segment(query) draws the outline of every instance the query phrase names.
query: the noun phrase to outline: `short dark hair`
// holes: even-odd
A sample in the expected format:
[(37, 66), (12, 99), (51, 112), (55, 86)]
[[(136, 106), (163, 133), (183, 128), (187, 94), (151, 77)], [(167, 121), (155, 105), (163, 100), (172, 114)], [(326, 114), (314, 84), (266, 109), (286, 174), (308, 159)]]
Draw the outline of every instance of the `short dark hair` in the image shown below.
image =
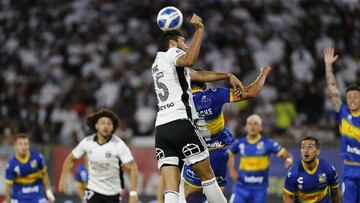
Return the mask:
[(358, 91), (360, 92), (360, 86), (355, 84), (348, 86), (346, 90), (346, 94), (347, 93), (350, 91), (355, 91), (353, 90)]
[(169, 42), (170, 40), (174, 40), (177, 41), (178, 37), (181, 37), (182, 35), (179, 31), (175, 30), (170, 30), (172, 31), (167, 31), (163, 32), (159, 38), (158, 42), (159, 46), (158, 51), (162, 51), (164, 52), (168, 50), (169, 48)]
[(310, 140), (315, 142), (315, 147), (318, 149), (320, 149), (320, 144), (319, 140), (315, 137), (311, 136), (308, 136), (304, 138), (303, 137), (302, 142), (306, 140)]
[(119, 124), (119, 118), (116, 114), (116, 113), (111, 110), (107, 109), (102, 109), (98, 111), (90, 114), (86, 116), (85, 120), (87, 125), (91, 130), (95, 132), (97, 131), (95, 126), (98, 120), (103, 117), (106, 117), (112, 120), (113, 125), (113, 129), (112, 133), (118, 128)]
[[(205, 87), (207, 87), (205, 82), (201, 81), (197, 81), (191, 80), (191, 88), (193, 88), (197, 87), (203, 89), (203, 90), (207, 88)], [(199, 71), (204, 71), (204, 70), (199, 68), (196, 68), (192, 70)]]
[(20, 134), (16, 134), (14, 138), (14, 142), (15, 144), (17, 140), (20, 139), (29, 139), (29, 135), (25, 133), (18, 133)]

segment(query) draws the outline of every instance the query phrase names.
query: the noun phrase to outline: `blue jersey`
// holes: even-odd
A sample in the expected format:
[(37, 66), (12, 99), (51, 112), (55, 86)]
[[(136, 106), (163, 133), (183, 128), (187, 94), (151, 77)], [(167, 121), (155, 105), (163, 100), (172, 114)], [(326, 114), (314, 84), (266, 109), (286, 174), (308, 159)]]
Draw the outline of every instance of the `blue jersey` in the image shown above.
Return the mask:
[(212, 135), (211, 140), (206, 140), (207, 145), (210, 151), (222, 148), (227, 145), (231, 144), (233, 140), (233, 137), (231, 133), (225, 126), (225, 121), (224, 116), (222, 110), (223, 105), (233, 101), (232, 90), (224, 88), (213, 88), (215, 89), (210, 89), (203, 91), (193, 91), (193, 100), (199, 117), (204, 119), (206, 121), (208, 129), (209, 129)]
[(85, 189), (87, 185), (88, 179), (88, 172), (85, 166), (85, 164), (82, 164), (77, 168), (75, 176), (75, 182), (76, 180), (77, 184), (79, 184)]
[(244, 138), (237, 138), (231, 147), (231, 153), (234, 154), (240, 153), (240, 158), (238, 170), (238, 175), (237, 186), (242, 187), (242, 186), (255, 187), (267, 187), (268, 183), (269, 170), (270, 162), (270, 154), (274, 153), (280, 156), (285, 152), (284, 148), (276, 142), (264, 135), (260, 135), (254, 140), (250, 140), (248, 136)]
[(305, 168), (304, 167), (304, 162), (300, 161), (296, 163), (289, 169), (285, 182), (284, 188), (284, 192), (295, 196), (296, 202), (316, 203), (330, 203), (330, 197), (329, 192), (330, 188), (335, 188), (339, 187), (338, 182), (338, 176), (335, 168), (325, 160), (319, 159), (321, 160), (317, 160), (316, 167), (311, 171)]
[(45, 162), (43, 157), (41, 153), (35, 152), (30, 152), (29, 156), (28, 156), (23, 159), (17, 155), (9, 159), (6, 170), (6, 181), (8, 184), (12, 184), (12, 193), (11, 198), (19, 201), (20, 202), (34, 202), (35, 199), (39, 199), (44, 197), (45, 192), (44, 188), (43, 179), (46, 168)]
[(343, 158), (344, 159), (360, 163), (360, 114), (358, 115), (353, 115), (351, 114), (349, 109), (345, 104), (341, 104), (340, 111), (339, 109), (338, 115), (339, 131), (340, 131), (342, 143), (341, 148), (341, 154)]

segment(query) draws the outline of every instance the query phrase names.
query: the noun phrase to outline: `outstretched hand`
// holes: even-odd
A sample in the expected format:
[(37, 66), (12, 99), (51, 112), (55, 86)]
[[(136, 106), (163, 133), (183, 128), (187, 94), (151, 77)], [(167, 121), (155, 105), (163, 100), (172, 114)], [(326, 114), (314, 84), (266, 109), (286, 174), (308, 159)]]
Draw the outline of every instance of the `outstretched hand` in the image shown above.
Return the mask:
[(339, 56), (337, 55), (334, 56), (334, 48), (330, 47), (329, 47), (325, 49), (324, 52), (324, 60), (325, 64), (332, 64), (337, 60)]
[(205, 27), (204, 26), (202, 23), (202, 19), (198, 16), (195, 14), (194, 13), (190, 21), (190, 22), (196, 29), (200, 29)]
[(261, 69), (261, 73), (267, 75), (271, 72), (272, 68), (270, 66), (266, 65), (267, 66), (263, 66)]

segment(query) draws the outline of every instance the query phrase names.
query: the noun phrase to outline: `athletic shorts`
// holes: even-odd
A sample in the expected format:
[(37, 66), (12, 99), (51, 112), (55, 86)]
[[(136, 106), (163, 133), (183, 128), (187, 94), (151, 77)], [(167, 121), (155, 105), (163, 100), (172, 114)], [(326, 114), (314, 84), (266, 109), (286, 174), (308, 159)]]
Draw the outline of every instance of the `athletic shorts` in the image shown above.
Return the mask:
[(342, 198), (344, 203), (359, 203), (360, 201), (360, 167), (358, 166), (352, 166), (344, 165), (344, 176), (342, 186)]
[(84, 198), (86, 202), (87, 203), (119, 203), (121, 199), (120, 194), (114, 195), (105, 195), (101, 194), (89, 189), (86, 189)]
[[(226, 147), (223, 148), (211, 151), (210, 152), (210, 160), (211, 166), (213, 170), (217, 181), (220, 187), (225, 187), (226, 185), (226, 180), (225, 180), (227, 169), (227, 162), (229, 158), (229, 155)], [(195, 173), (192, 169), (191, 166), (187, 166), (185, 165), (183, 170), (182, 177), (185, 183), (190, 186), (194, 188), (202, 188), (200, 179)]]
[(163, 165), (173, 165), (181, 167), (181, 160), (187, 165), (191, 165), (203, 160), (210, 156), (206, 146), (205, 142), (201, 136), (197, 134), (194, 126), (190, 120), (184, 119), (180, 119), (156, 127), (155, 138), (156, 155), (158, 162), (158, 167), (160, 170)]

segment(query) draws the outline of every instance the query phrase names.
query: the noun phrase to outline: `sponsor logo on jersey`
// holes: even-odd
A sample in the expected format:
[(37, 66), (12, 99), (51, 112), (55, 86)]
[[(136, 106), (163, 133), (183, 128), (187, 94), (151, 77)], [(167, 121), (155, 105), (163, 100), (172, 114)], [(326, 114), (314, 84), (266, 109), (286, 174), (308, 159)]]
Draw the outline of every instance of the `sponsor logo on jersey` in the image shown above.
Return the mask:
[(35, 193), (39, 192), (39, 186), (33, 186), (29, 187), (23, 187), (22, 190), (23, 195), (24, 194)]
[(360, 155), (360, 149), (359, 149), (355, 147), (350, 147), (348, 144), (347, 147), (346, 151), (349, 153), (356, 154), (356, 155)]
[(106, 159), (107, 158), (111, 158), (112, 155), (111, 152), (107, 151), (105, 154)]
[(32, 160), (31, 163), (31, 168), (36, 168), (37, 166), (38, 165), (36, 160)]
[(264, 142), (262, 141), (258, 143), (256, 147), (258, 151), (259, 150), (263, 150), (264, 148)]
[(320, 175), (319, 173), (319, 183), (321, 183), (322, 184), (327, 182), (327, 178), (325, 173), (321, 173)]
[(261, 184), (263, 182), (264, 178), (265, 177), (260, 176), (256, 177), (257, 176), (245, 176), (244, 178), (244, 182), (249, 183), (257, 183)]

